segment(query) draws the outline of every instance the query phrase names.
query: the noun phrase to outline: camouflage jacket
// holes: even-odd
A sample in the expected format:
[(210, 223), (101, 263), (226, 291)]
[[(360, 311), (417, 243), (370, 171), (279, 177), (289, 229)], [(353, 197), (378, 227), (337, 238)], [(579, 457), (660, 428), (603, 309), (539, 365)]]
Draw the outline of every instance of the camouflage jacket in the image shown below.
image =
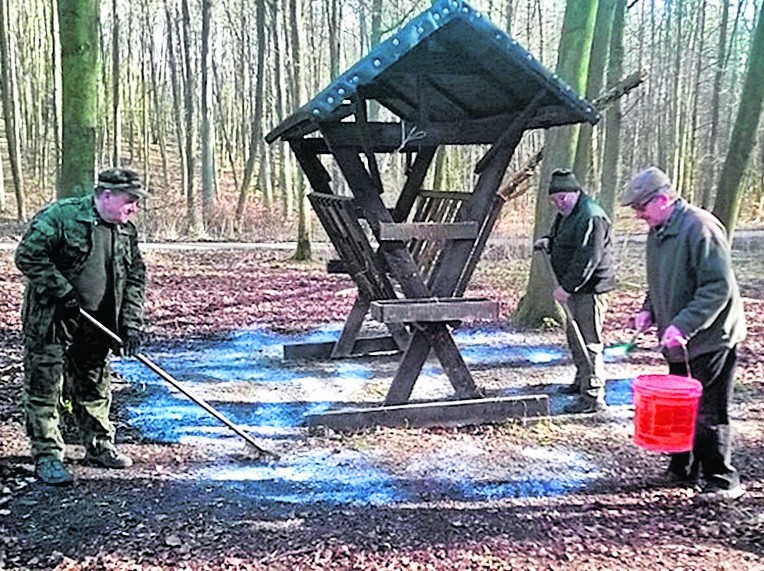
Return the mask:
[[(52, 320), (57, 301), (73, 289), (72, 280), (78, 276), (91, 252), (93, 227), (100, 221), (95, 208), (94, 197), (92, 196), (63, 199), (49, 205), (36, 214), (16, 250), (14, 262), (27, 279), (27, 284), (22, 314), (24, 335), (36, 339), (44, 338)], [(145, 265), (138, 246), (137, 230), (132, 223), (115, 225), (113, 262), (114, 282), (115, 320), (122, 334), (142, 328), (146, 278)]]

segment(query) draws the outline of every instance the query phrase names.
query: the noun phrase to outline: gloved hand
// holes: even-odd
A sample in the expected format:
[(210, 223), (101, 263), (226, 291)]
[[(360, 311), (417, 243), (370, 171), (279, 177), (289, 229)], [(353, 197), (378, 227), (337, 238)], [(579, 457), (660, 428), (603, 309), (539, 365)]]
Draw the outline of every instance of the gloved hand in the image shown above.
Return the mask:
[(535, 241), (533, 246), (534, 251), (539, 251), (547, 253), (549, 252), (550, 244), (550, 239), (547, 237), (543, 237)]
[(133, 357), (140, 352), (141, 339), (140, 338), (140, 333), (136, 330), (126, 330), (122, 337), (123, 344), (119, 350), (119, 355), (125, 357)]
[(76, 294), (74, 290), (70, 290), (67, 294), (57, 300), (56, 304), (55, 315), (59, 320), (77, 320), (80, 316), (80, 305)]

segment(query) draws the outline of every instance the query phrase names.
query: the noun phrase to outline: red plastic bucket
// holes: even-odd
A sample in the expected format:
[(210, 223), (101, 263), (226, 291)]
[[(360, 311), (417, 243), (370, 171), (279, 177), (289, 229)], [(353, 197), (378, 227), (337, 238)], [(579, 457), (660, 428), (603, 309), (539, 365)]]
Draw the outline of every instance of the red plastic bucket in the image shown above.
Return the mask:
[(678, 375), (640, 375), (633, 381), (633, 401), (635, 406), (634, 425), (635, 429), (634, 440), (637, 445), (647, 450), (670, 453), (689, 451), (693, 448), (694, 435), (700, 397), (702, 393), (702, 385), (698, 380)]

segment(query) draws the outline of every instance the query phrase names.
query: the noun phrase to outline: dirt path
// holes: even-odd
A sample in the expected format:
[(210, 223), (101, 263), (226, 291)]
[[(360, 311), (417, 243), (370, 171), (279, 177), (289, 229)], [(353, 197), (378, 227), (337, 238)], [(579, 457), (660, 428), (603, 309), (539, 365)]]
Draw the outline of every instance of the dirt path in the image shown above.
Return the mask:
[[(454, 429), (404, 430), (382, 429), (349, 435), (308, 431), (295, 423), (263, 437), (284, 455), (281, 462), (267, 466), (246, 456), (235, 439), (221, 438), (219, 432), (180, 434), (178, 418), (167, 421), (178, 433), (163, 429), (149, 438), (135, 413), (141, 403), (170, 417), (177, 412), (165, 401), (146, 401), (152, 384), (130, 382), (117, 386), (116, 411), (120, 445), (137, 460), (134, 469), (110, 473), (81, 465), (82, 448), (73, 444), (68, 452), (78, 482), (71, 489), (52, 489), (39, 485), (32, 476), (20, 413), (21, 375), (17, 316), (21, 282), (10, 266), (10, 254), (0, 253), (0, 453), (0, 569), (211, 569), (505, 569), (764, 570), (764, 404), (757, 344), (749, 344), (742, 354), (740, 382), (733, 412), (738, 435), (735, 459), (750, 492), (733, 506), (700, 506), (693, 501), (694, 490), (667, 485), (661, 474), (666, 460), (631, 443), (630, 408), (618, 403), (605, 416), (583, 419), (560, 417), (526, 426), (511, 424)], [(268, 252), (149, 252), (152, 281), (148, 306), (152, 353), (208, 355), (233, 339), (229, 333), (258, 325), (279, 335), (339, 322), (352, 304), (352, 286), (345, 278), (325, 276), (321, 266), (295, 266)], [(368, 399), (385, 390), (391, 363), (370, 364), (371, 379), (347, 389), (329, 380), (367, 376), (356, 369), (307, 375), (286, 394), (262, 382), (219, 382), (199, 389), (232, 415), (270, 400), (303, 403), (319, 390), (346, 390), (344, 399)], [(496, 392), (530, 387), (550, 392), (572, 372), (569, 363), (562, 361), (542, 368), (511, 363), (473, 367), (477, 384)], [(479, 271), (476, 290), (500, 301), (505, 315), (518, 298), (507, 263)], [(752, 253), (740, 253), (753, 338), (762, 339), (760, 264)], [(631, 359), (607, 366), (613, 390), (636, 373), (662, 369), (647, 340)], [(510, 346), (543, 344), (564, 349), (559, 333), (517, 331), (497, 323)], [(614, 301), (607, 326), (612, 336), (620, 335), (639, 294), (626, 292)], [(254, 350), (251, 362), (270, 371), (291, 372), (269, 355)]]

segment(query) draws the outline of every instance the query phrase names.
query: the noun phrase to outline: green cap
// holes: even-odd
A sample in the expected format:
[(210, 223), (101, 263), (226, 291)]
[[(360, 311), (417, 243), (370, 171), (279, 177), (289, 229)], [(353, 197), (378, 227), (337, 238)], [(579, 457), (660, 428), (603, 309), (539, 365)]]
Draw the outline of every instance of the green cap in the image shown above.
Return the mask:
[(555, 169), (552, 174), (549, 190), (549, 194), (565, 192), (574, 192), (581, 191), (582, 189), (575, 176), (570, 169)]
[(128, 193), (141, 198), (149, 196), (148, 190), (141, 182), (139, 176), (135, 171), (124, 168), (109, 168), (99, 172), (97, 186), (103, 189)]

